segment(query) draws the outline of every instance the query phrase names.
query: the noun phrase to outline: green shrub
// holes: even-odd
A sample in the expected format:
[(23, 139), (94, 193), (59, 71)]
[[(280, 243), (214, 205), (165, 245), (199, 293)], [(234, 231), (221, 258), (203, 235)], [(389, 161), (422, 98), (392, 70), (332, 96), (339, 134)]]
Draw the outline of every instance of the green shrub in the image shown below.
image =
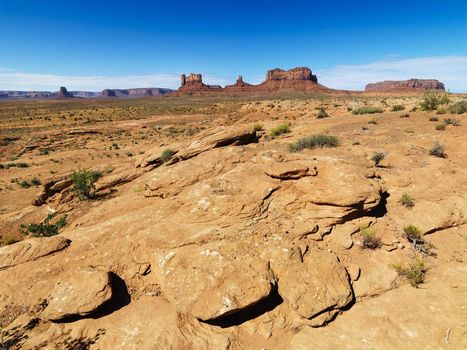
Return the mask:
[(362, 238), (362, 240), (363, 248), (368, 249), (376, 249), (381, 247), (382, 245), (381, 239), (376, 235), (376, 230), (372, 228), (368, 227), (362, 227), (364, 228), (360, 228), (360, 232), (359, 233)]
[(101, 177), (101, 173), (97, 171), (81, 170), (72, 173), (71, 178), (73, 182), (73, 188), (81, 200), (84, 200), (93, 198), (94, 194), (93, 192), (95, 188), (95, 182)]
[(408, 208), (412, 208), (414, 205), (414, 200), (412, 196), (408, 193), (404, 193), (401, 198), (399, 202), (404, 206)]
[(21, 188), (27, 188), (31, 187), (31, 183), (30, 182), (26, 180), (22, 180), (19, 185), (20, 185)]
[(56, 235), (60, 232), (58, 231), (67, 224), (67, 215), (63, 216), (54, 223), (51, 222), (53, 218), (54, 218), (56, 214), (49, 214), (43, 223), (35, 224), (24, 224), (20, 225), (20, 230), (21, 234), (26, 235), (31, 235), (34, 237), (48, 237)]
[(429, 150), (429, 154), (440, 158), (446, 158), (446, 154), (444, 148), (444, 146), (438, 143), (435, 143), (431, 149)]
[(428, 269), (426, 264), (424, 260), (416, 259), (410, 263), (408, 267), (403, 267), (399, 264), (393, 265), (393, 266), (399, 275), (407, 279), (413, 287), (418, 287), (418, 285), (424, 282), (425, 276)]
[(385, 157), (386, 156), (385, 153), (381, 152), (375, 152), (372, 157), (371, 159), (375, 164), (375, 166), (378, 166), (380, 163)]
[(444, 100), (443, 97), (436, 93), (429, 91), (425, 91), (424, 97), (420, 103), (421, 110), (426, 111), (431, 111), (436, 110), (438, 106), (444, 102), (445, 102), (445, 98)]
[(437, 111), (436, 109), (436, 114), (446, 114), (447, 110), (445, 107), (438, 106)]
[(253, 129), (253, 131), (257, 132), (259, 131), (263, 131), (264, 129), (263, 125), (258, 123), (256, 124), (254, 124)]
[(439, 120), (437, 116), (431, 116), (429, 119), (429, 121), (434, 122)]
[(448, 108), (448, 111), (452, 114), (458, 114), (467, 113), (467, 100), (463, 100), (455, 103)]
[(339, 141), (337, 137), (320, 134), (316, 134), (318, 135), (313, 135), (306, 137), (300, 139), (294, 143), (289, 145), (289, 152), (298, 152), (304, 149), (312, 149), (318, 147), (322, 147), (320, 148), (326, 147), (330, 148), (339, 146)]
[(26, 168), (30, 166), (26, 163), (22, 162), (18, 163), (16, 163), (16, 166), (20, 168)]
[(167, 162), (174, 156), (176, 152), (171, 149), (165, 149), (162, 153), (160, 157), (162, 162), (163, 163)]
[(276, 137), (280, 135), (288, 133), (291, 131), (288, 123), (282, 123), (275, 127), (271, 130), (271, 136)]
[(364, 106), (366, 107), (361, 107), (352, 111), (352, 114), (357, 115), (364, 114), (383, 113), (383, 109), (379, 108), (380, 107), (368, 106)]
[(325, 110), (323, 107), (321, 107), (318, 112), (316, 118), (319, 119), (325, 118), (329, 117), (329, 115)]
[(420, 229), (417, 226), (410, 224), (403, 226), (403, 230), (405, 238), (410, 242), (414, 244), (422, 244), (425, 242), (423, 238), (423, 236)]
[(32, 185), (37, 186), (41, 185), (41, 180), (36, 177), (32, 179), (31, 182)]
[(439, 123), (441, 124), (437, 124), (435, 127), (436, 130), (439, 131), (444, 131), (446, 127), (446, 124), (444, 123)]
[(403, 105), (398, 104), (400, 105), (394, 105), (391, 109), (391, 111), (401, 111), (405, 109), (405, 106)]

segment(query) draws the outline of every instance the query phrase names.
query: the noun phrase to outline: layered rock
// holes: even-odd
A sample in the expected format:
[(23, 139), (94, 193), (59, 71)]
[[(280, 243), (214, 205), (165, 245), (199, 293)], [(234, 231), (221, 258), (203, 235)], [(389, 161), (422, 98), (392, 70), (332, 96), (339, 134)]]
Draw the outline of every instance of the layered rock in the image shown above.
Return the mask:
[(268, 71), (266, 77), (266, 81), (281, 81), (285, 80), (298, 81), (302, 80), (305, 81), (311, 81), (318, 84), (317, 76), (312, 74), (311, 70), (307, 67), (298, 67), (286, 71), (278, 68), (273, 69)]
[(219, 90), (223, 89), (218, 85), (208, 85), (203, 83), (202, 78), (202, 74), (194, 73), (190, 73), (189, 75), (181, 74), (181, 85), (178, 90), (178, 91), (194, 93), (195, 92)]
[(368, 84), (366, 85), (365, 90), (367, 92), (373, 92), (402, 91), (425, 90), (430, 90), (445, 91), (445, 87), (443, 83), (437, 80), (433, 79), (408, 79), (410, 80), (398, 81), (386, 81)]
[(228, 91), (239, 91), (250, 90), (251, 87), (253, 87), (253, 85), (245, 82), (244, 83), (242, 75), (239, 75), (239, 76), (237, 79), (235, 84), (225, 86), (225, 90)]
[(70, 93), (67, 91), (66, 87), (60, 87), (60, 88), (59, 92), (55, 93), (54, 96), (56, 98), (62, 99), (69, 98), (73, 98), (74, 96)]
[(300, 91), (313, 90), (322, 90), (327, 88), (319, 84), (318, 81), (317, 76), (312, 74), (312, 71), (306, 67), (298, 67), (286, 71), (278, 68), (270, 70), (267, 73), (265, 81), (255, 87), (258, 90), (266, 90), (270, 91), (283, 90), (296, 90)]
[(131, 89), (104, 89), (101, 94), (101, 97), (109, 97), (132, 98), (147, 97), (154, 96), (160, 96), (168, 93), (172, 91), (171, 89), (161, 88), (133, 88)]

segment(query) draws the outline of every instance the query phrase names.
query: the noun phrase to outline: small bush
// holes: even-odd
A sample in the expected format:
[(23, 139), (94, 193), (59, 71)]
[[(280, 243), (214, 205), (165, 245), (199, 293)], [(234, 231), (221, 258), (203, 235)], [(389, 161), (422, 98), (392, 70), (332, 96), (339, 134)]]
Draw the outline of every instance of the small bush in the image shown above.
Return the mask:
[(377, 120), (373, 118), (374, 119), (369, 120), (368, 123), (369, 124), (377, 125), (378, 123), (378, 121)]
[(254, 124), (253, 129), (253, 131), (257, 132), (259, 131), (263, 131), (264, 129), (263, 125), (258, 123), (256, 124)]
[(320, 148), (326, 147), (330, 148), (339, 146), (339, 142), (338, 137), (319, 134), (315, 135), (309, 136), (300, 139), (294, 143), (289, 145), (289, 152), (298, 152), (304, 149), (312, 149), (318, 147), (322, 147)]
[(448, 125), (459, 126), (461, 125), (459, 120), (458, 119), (448, 118), (444, 118), (444, 124)]
[(426, 264), (424, 260), (419, 259), (415, 259), (414, 261), (410, 263), (408, 267), (403, 267), (399, 264), (393, 266), (396, 270), (399, 275), (407, 279), (413, 287), (418, 287), (418, 285), (424, 282), (425, 276), (428, 269)]
[(437, 124), (435, 127), (436, 130), (439, 131), (444, 131), (446, 127), (446, 124), (444, 123), (439, 123), (441, 124)]
[(16, 163), (16, 166), (20, 168), (26, 168), (30, 166), (26, 163), (22, 162), (18, 163)]
[(371, 159), (375, 164), (375, 166), (378, 166), (380, 163), (385, 157), (386, 156), (385, 153), (381, 152), (375, 152)]
[(429, 119), (429, 121), (434, 122), (439, 120), (437, 116), (431, 116)]
[(160, 157), (162, 162), (163, 163), (167, 162), (174, 156), (176, 152), (171, 149), (165, 149), (162, 153)]
[(380, 107), (367, 106), (366, 107), (362, 107), (354, 110), (353, 109), (352, 114), (357, 115), (366, 114), (383, 113), (383, 109), (379, 108)]
[(32, 179), (31, 182), (32, 185), (37, 186), (41, 185), (41, 180), (36, 177)]
[(421, 110), (426, 111), (431, 111), (436, 110), (438, 106), (444, 102), (445, 102), (445, 98), (444, 100), (443, 97), (438, 94), (434, 93), (430, 91), (426, 91), (422, 100), (420, 103)]
[(411, 208), (415, 205), (413, 197), (408, 193), (404, 193), (401, 198), (399, 202), (404, 206), (408, 208)]
[(405, 106), (403, 105), (398, 104), (400, 105), (394, 105), (391, 109), (391, 111), (401, 111), (405, 109)]
[(31, 187), (31, 183), (30, 182), (26, 180), (22, 180), (19, 185), (20, 185), (21, 188), (27, 188)]
[(58, 231), (67, 224), (67, 215), (65, 215), (58, 220), (54, 223), (51, 222), (55, 215), (56, 214), (49, 214), (43, 223), (35, 224), (24, 224), (20, 225), (20, 230), (21, 234), (26, 235), (31, 235), (35, 237), (48, 237), (56, 235), (60, 232)]
[(423, 236), (420, 229), (417, 226), (410, 224), (403, 226), (403, 229), (404, 235), (407, 240), (415, 245), (416, 244), (421, 244), (425, 243)]
[(368, 249), (375, 249), (380, 248), (382, 244), (381, 240), (376, 234), (376, 230), (368, 227), (365, 227), (360, 229), (360, 236), (361, 234), (362, 240), (363, 248)]
[(401, 118), (406, 118), (410, 117), (410, 114), (408, 113), (403, 113), (405, 114), (401, 114), (400, 117)]
[(446, 154), (444, 148), (444, 146), (438, 143), (435, 143), (431, 149), (429, 150), (429, 154), (440, 158), (446, 158)]
[(329, 115), (325, 110), (325, 109), (321, 107), (318, 112), (316, 118), (319, 119), (325, 118), (329, 117)]
[(448, 108), (449, 113), (454, 114), (458, 114), (467, 113), (467, 100), (463, 100), (455, 103)]
[(80, 170), (75, 172), (71, 175), (71, 179), (73, 182), (73, 189), (78, 195), (81, 200), (91, 199), (94, 195), (93, 192), (95, 188), (95, 182), (101, 177), (101, 173), (97, 171)]
[(276, 137), (280, 135), (288, 133), (291, 131), (289, 126), (287, 123), (284, 123), (280, 124), (271, 130), (271, 136)]
[(436, 114), (440, 115), (441, 114), (446, 114), (447, 110), (445, 107), (443, 107), (439, 106), (436, 111)]

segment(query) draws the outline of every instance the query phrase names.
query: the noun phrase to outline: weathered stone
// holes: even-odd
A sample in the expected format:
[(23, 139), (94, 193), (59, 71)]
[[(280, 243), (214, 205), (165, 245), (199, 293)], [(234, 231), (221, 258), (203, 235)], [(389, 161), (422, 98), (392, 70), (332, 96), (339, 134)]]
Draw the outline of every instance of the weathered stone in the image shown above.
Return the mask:
[(368, 92), (387, 91), (403, 91), (418, 90), (422, 91), (427, 90), (440, 90), (444, 92), (445, 88), (444, 84), (434, 79), (409, 79), (411, 80), (399, 81), (386, 81), (368, 84), (367, 84), (364, 90)]

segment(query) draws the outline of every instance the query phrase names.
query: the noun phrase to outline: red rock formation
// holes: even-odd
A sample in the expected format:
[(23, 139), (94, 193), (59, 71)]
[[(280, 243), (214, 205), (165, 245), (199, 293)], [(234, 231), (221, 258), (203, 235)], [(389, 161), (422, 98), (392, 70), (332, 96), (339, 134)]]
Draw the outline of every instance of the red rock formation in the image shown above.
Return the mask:
[(437, 80), (433, 79), (409, 79), (411, 80), (399, 81), (386, 81), (374, 83), (366, 85), (365, 90), (367, 92), (395, 91), (402, 91), (425, 90), (434, 90), (445, 91), (445, 87), (443, 83)]
[(256, 86), (256, 90), (263, 90), (272, 91), (285, 89), (286, 90), (322, 90), (327, 89), (325, 86), (318, 84), (317, 76), (312, 74), (312, 71), (306, 67), (298, 67), (286, 71), (276, 68), (267, 72), (266, 79), (264, 82)]
[(202, 75), (200, 74), (194, 73), (190, 73), (188, 76), (184, 74), (181, 75), (181, 85), (178, 91), (184, 92), (188, 92), (209, 91), (212, 89), (220, 89), (220, 85), (219, 87), (207, 85), (202, 82)]
[(318, 83), (316, 75), (313, 75), (310, 69), (306, 67), (298, 67), (285, 71), (278, 68), (271, 70), (267, 71), (266, 81), (273, 81), (292, 80), (299, 81), (297, 80), (309, 81), (313, 81), (314, 83)]
[(231, 91), (235, 92), (236, 91), (240, 91), (251, 90), (252, 87), (254, 87), (254, 85), (247, 83), (244, 82), (242, 77), (240, 74), (235, 84), (225, 86), (225, 90), (227, 91)]

